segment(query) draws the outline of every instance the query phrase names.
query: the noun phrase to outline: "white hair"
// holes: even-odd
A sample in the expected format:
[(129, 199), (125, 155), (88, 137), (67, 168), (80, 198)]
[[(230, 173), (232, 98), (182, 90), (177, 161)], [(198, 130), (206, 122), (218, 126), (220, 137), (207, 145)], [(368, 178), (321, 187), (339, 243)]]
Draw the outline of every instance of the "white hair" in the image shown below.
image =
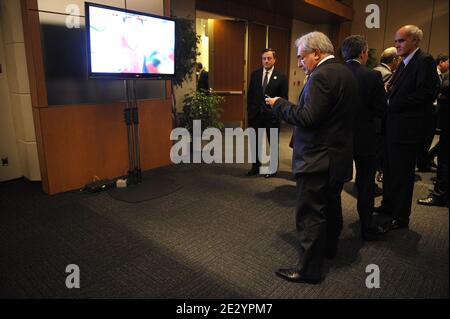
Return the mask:
[(295, 43), (297, 47), (302, 47), (305, 52), (309, 53), (315, 50), (315, 49), (319, 49), (322, 53), (334, 54), (334, 49), (333, 45), (328, 37), (324, 33), (316, 31), (314, 31), (304, 35), (296, 40)]

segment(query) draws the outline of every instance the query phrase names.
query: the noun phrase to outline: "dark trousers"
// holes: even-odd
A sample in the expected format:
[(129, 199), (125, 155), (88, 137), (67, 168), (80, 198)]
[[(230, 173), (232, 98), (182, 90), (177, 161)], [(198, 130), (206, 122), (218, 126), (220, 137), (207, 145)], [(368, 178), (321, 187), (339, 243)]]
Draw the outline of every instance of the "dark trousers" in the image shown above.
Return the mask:
[(375, 173), (375, 155), (359, 156), (355, 155), (354, 159), (356, 168), (355, 185), (357, 189), (357, 209), (359, 216), (362, 229), (370, 227), (372, 219), (373, 210), (374, 206), (374, 191), (375, 185), (374, 181)]
[(300, 273), (306, 277), (313, 279), (320, 279), (322, 276), (322, 266), (326, 255), (335, 255), (337, 251), (338, 240), (342, 227), (342, 223), (341, 192), (343, 187), (343, 183), (330, 183), (329, 173), (301, 173), (296, 175), (297, 181), (297, 193), (296, 224), (302, 256), (298, 265)]
[(437, 115), (433, 114), (425, 118), (424, 121), (425, 127), (423, 139), (423, 143), (419, 147), (417, 158), (417, 167), (421, 170), (425, 169), (429, 166), (430, 162), (429, 154), (428, 153), (432, 144), (436, 129)]
[[(258, 155), (260, 151), (260, 146), (258, 143), (259, 139), (258, 128), (266, 128), (266, 136), (270, 146), (271, 142), (270, 137), (270, 128), (277, 128), (279, 133), (280, 129), (280, 122), (274, 118), (272, 114), (265, 112), (267, 113), (262, 113), (256, 118), (249, 121), (249, 127), (255, 128), (256, 136), (256, 140), (257, 144), (255, 150), (256, 148), (256, 163), (253, 163), (252, 167), (258, 168), (261, 166), (261, 162), (259, 160)], [(279, 134), (278, 135), (278, 140), (274, 141), (278, 148), (279, 142)], [(252, 148), (253, 150), (253, 145)], [(279, 162), (278, 165), (279, 167)]]
[(387, 142), (387, 160), (385, 164), (383, 183), (383, 200), (382, 205), (385, 211), (391, 213), (393, 217), (402, 221), (408, 223), (411, 210), (413, 192), (415, 175), (415, 167), (418, 147), (417, 143), (406, 144)]
[(440, 146), (438, 149), (438, 166), (437, 170), (436, 183), (433, 191), (433, 195), (440, 198), (444, 201), (448, 201), (449, 199), (448, 194), (449, 196), (449, 150), (448, 146), (449, 140), (449, 136), (448, 129), (442, 129), (439, 141)]
[(385, 152), (386, 147), (385, 140), (385, 135), (378, 134), (377, 133), (375, 142), (376, 140), (375, 146), (376, 150), (375, 165), (375, 170), (378, 171), (383, 172), (383, 167), (385, 158), (386, 154), (385, 156), (386, 150)]

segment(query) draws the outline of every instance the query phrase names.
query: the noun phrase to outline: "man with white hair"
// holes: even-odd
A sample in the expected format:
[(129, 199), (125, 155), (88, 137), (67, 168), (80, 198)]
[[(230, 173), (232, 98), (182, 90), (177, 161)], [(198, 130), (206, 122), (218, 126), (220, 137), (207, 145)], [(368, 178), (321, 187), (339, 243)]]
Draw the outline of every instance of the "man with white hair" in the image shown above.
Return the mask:
[(341, 192), (344, 183), (352, 179), (354, 103), (358, 98), (357, 83), (351, 72), (343, 65), (337, 62), (333, 55), (334, 47), (326, 35), (319, 32), (311, 32), (296, 40), (298, 65), (306, 71), (309, 77), (296, 105), (280, 97), (266, 98), (266, 104), (270, 105), (278, 118), (294, 125), (292, 170), (296, 178), (297, 186), (296, 224), (302, 257), (296, 267), (276, 270), (276, 274), (284, 279), (296, 282), (317, 283), (323, 279), (322, 267), (325, 257), (331, 259), (336, 256), (338, 240), (342, 226)]
[(397, 50), (397, 54), (403, 58), (396, 72), (388, 84), (388, 103), (386, 123), (387, 162), (385, 166), (383, 185), (383, 198), (382, 205), (375, 210), (392, 216), (392, 220), (386, 224), (387, 229), (393, 229), (408, 228), (414, 184), (416, 158), (419, 150), (425, 139), (428, 121), (431, 116), (432, 106), (439, 80), (437, 75), (435, 61), (430, 55), (422, 51), (419, 47), (423, 34), (422, 30), (413, 25), (407, 25), (399, 28), (395, 35), (395, 46)]

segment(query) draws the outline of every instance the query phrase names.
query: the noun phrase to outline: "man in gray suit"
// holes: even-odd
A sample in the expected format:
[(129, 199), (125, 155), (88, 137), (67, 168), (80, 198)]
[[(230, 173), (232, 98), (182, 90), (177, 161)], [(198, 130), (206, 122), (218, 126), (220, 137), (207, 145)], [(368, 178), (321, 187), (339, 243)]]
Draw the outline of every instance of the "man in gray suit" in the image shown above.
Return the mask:
[(396, 49), (395, 47), (390, 47), (386, 49), (385, 49), (381, 55), (380, 60), (380, 65), (379, 65), (373, 69), (380, 72), (382, 76), (383, 82), (385, 84), (389, 81), (397, 67), (401, 59), (397, 54)]
[[(378, 71), (381, 73), (383, 82), (385, 86), (391, 78), (398, 66), (401, 61), (401, 57), (397, 55), (397, 51), (395, 47), (389, 47), (384, 50), (381, 55), (380, 60), (380, 64), (372, 70)], [(383, 180), (383, 165), (385, 154), (385, 134), (384, 129), (385, 123), (385, 119), (375, 118), (376, 136), (376, 157), (375, 166), (377, 173), (376, 180), (381, 183)], [(375, 188), (375, 192), (377, 195), (382, 193), (382, 190), (376, 186)]]

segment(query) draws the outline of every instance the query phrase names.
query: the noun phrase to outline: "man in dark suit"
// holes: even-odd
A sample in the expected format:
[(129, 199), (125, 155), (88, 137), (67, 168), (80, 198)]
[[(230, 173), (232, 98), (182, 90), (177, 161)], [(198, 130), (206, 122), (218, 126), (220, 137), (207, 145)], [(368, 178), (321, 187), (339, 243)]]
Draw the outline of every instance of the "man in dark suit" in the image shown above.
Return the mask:
[(331, 259), (336, 256), (339, 237), (342, 225), (341, 191), (345, 182), (352, 179), (354, 103), (358, 98), (356, 80), (348, 68), (337, 62), (333, 55), (334, 49), (332, 43), (326, 35), (320, 32), (311, 32), (296, 40), (298, 63), (299, 67), (303, 66), (307, 71), (309, 78), (296, 105), (283, 98), (266, 98), (266, 103), (271, 106), (278, 117), (295, 126), (294, 131), (294, 144), (292, 169), (297, 181), (297, 193), (296, 222), (302, 258), (295, 268), (280, 269), (275, 273), (284, 279), (297, 282), (318, 283), (323, 279), (322, 266), (325, 257)]
[[(434, 188), (426, 198), (419, 199), (417, 204), (429, 206), (449, 206), (449, 150), (448, 146), (449, 140), (449, 133), (448, 129), (449, 121), (449, 115), (448, 111), (449, 105), (448, 97), (449, 93), (449, 78), (448, 65), (449, 61), (448, 56), (442, 56), (437, 58), (437, 62), (441, 64), (443, 62), (447, 64), (440, 70), (438, 66), (438, 72), (441, 79), (441, 83), (440, 90), (437, 97), (439, 109), (438, 108), (439, 127), (441, 131), (439, 139), (438, 154), (437, 153), (438, 162), (436, 178), (436, 182)], [(446, 73), (442, 73), (443, 70)]]
[[(287, 77), (274, 67), (276, 60), (276, 53), (272, 48), (263, 49), (262, 56), (262, 63), (263, 67), (253, 72), (250, 80), (247, 97), (247, 113), (248, 125), (256, 130), (256, 141), (258, 141), (258, 128), (265, 128), (267, 137), (270, 143), (278, 143), (278, 141), (270, 141), (270, 128), (280, 128), (280, 122), (277, 117), (273, 114), (272, 110), (265, 105), (264, 99), (265, 95), (270, 96), (279, 96), (288, 99), (288, 84)], [(253, 163), (251, 170), (246, 174), (250, 176), (258, 174), (261, 164), (258, 158), (260, 147), (257, 142), (256, 149), (256, 163)], [(275, 176), (277, 172), (271, 172), (264, 177), (269, 178)]]
[(368, 44), (364, 37), (357, 35), (353, 35), (344, 39), (341, 48), (342, 56), (347, 66), (354, 75), (357, 81), (359, 96), (359, 103), (355, 102), (356, 106), (355, 115), (356, 113), (354, 132), (354, 148), (353, 152), (356, 169), (355, 183), (357, 191), (357, 209), (360, 219), (361, 229), (361, 233), (363, 240), (375, 240), (377, 236), (383, 234), (383, 229), (372, 226), (372, 217), (374, 206), (374, 190), (376, 143), (376, 137), (375, 118), (382, 119), (386, 111), (386, 96), (381, 76), (379, 72), (370, 69), (365, 66), (368, 59)]
[(388, 85), (388, 104), (386, 124), (387, 162), (385, 168), (383, 184), (383, 197), (382, 206), (376, 209), (379, 212), (391, 215), (393, 219), (385, 225), (390, 229), (408, 228), (411, 209), (417, 153), (424, 140), (427, 128), (426, 121), (431, 114), (433, 102), (438, 82), (438, 78), (434, 59), (419, 48), (423, 33), (417, 26), (408, 25), (400, 28), (395, 35), (395, 45), (397, 52), (403, 59)]
[[(435, 60), (437, 67), (437, 71), (440, 81), (439, 95), (442, 89), (442, 85), (445, 77), (448, 77), (449, 63), (449, 59), (448, 55), (439, 54)], [(434, 158), (438, 156), (439, 142), (429, 150), (427, 155), (429, 163), (430, 168), (436, 166), (434, 162)], [(442, 100), (437, 98), (435, 102), (436, 106), (437, 119), (436, 124), (437, 128), (441, 129), (440, 128), (442, 120), (443, 120), (439, 113), (440, 108)], [(445, 100), (444, 103), (445, 105)]]
[(202, 63), (197, 63), (196, 67), (197, 69), (197, 90), (209, 91), (209, 84), (208, 73), (203, 67)]

